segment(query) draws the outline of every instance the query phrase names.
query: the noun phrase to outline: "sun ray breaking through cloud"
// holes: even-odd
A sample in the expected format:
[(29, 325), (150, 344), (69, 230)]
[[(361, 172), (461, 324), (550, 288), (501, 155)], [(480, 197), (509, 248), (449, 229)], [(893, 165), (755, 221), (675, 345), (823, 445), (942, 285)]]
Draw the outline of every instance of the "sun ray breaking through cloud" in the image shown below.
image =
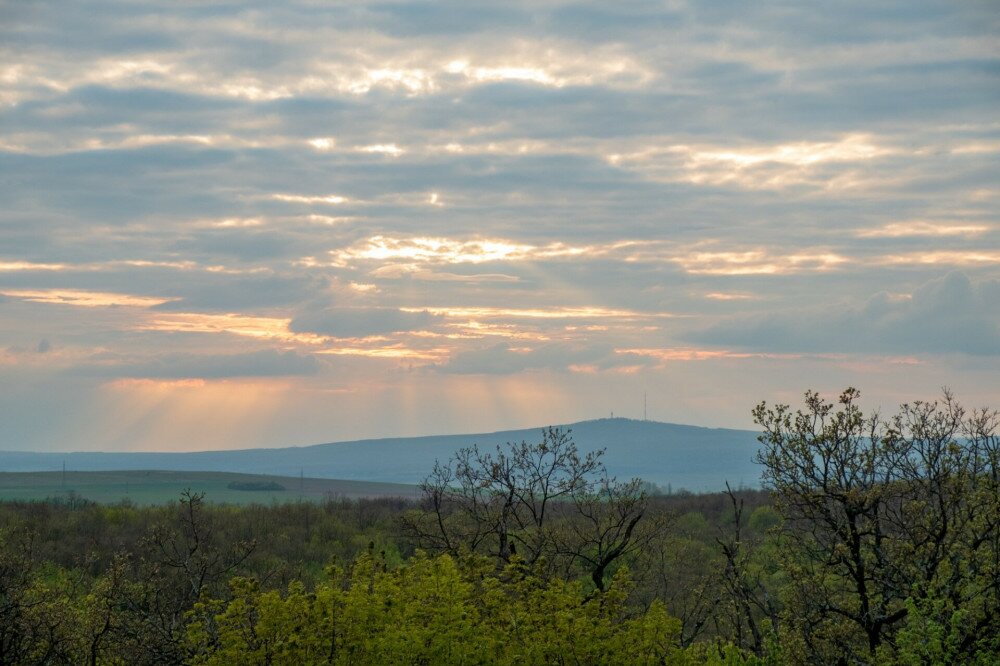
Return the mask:
[(609, 397), (645, 389), (672, 396), (662, 418), (748, 427), (748, 409), (757, 399), (857, 384), (887, 406), (949, 383), (967, 402), (1000, 404), (1000, 135), (995, 12), (991, 6), (935, 0), (843, 6), (823, 12), (765, 1), (735, 8), (683, 1), (645, 7), (577, 2), (423, 6), (297, 2), (216, 7), (157, 1), (85, 6), (44, 1), (11, 6), (0, 29), (0, 197), (0, 365), (3, 369), (0, 415), (19, 436), (4, 448), (153, 448), (263, 445), (551, 423), (603, 415)]

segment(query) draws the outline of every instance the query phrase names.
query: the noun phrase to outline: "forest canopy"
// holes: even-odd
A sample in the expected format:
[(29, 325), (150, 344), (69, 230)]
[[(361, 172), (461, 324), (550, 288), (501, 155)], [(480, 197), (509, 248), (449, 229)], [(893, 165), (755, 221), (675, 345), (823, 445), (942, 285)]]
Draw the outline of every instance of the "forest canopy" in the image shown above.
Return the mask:
[(164, 506), (100, 505), (84, 501), (0, 504), (0, 664), (301, 664), (476, 663), (521, 664), (995, 664), (1000, 653), (1000, 508), (998, 412), (964, 409), (948, 391), (938, 402), (908, 404), (888, 418), (861, 410), (858, 391), (849, 388), (833, 403), (809, 391), (801, 408), (761, 403), (752, 413), (761, 431), (759, 457), (765, 489), (698, 495), (651, 495), (642, 481), (609, 478), (598, 453), (580, 454), (570, 432), (547, 428), (536, 442), (514, 442), (487, 452), (470, 445), (429, 471), (420, 501), (402, 499), (301, 501), (239, 507), (212, 503), (193, 491)]

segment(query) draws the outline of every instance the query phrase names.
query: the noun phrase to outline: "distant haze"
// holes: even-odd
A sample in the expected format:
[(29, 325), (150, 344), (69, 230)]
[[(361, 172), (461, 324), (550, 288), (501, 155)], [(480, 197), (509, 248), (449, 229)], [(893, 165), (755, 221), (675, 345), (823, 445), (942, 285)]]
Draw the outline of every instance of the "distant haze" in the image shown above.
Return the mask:
[[(42, 453), (0, 452), (0, 471), (55, 471), (64, 463), (72, 471), (137, 470), (214, 471), (296, 476), (301, 472), (311, 477), (417, 484), (430, 473), (435, 460), (446, 461), (460, 448), (475, 445), (487, 451), (507, 442), (540, 442), (542, 427), (493, 433), (356, 441), (302, 447), (185, 453)], [(610, 473), (622, 479), (637, 477), (674, 490), (710, 491), (722, 489), (727, 481), (734, 487), (759, 485), (759, 470), (752, 460), (757, 448), (755, 432), (706, 428), (617, 418), (582, 422), (565, 426), (582, 452), (606, 449), (603, 459)]]

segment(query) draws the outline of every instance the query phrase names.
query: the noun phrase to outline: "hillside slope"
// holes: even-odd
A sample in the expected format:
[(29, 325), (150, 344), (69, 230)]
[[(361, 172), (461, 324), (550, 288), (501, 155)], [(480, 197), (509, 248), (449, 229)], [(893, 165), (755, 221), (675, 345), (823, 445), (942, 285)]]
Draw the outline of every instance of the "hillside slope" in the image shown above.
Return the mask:
[[(71, 471), (140, 470), (210, 471), (297, 476), (302, 472), (311, 477), (346, 479), (413, 484), (425, 478), (436, 460), (446, 460), (459, 448), (474, 444), (488, 448), (510, 441), (539, 441), (541, 436), (541, 427), (491, 433), (363, 440), (298, 447), (178, 453), (124, 453), (82, 452), (64, 453), (0, 452), (0, 471), (55, 471), (65, 464)], [(758, 486), (760, 472), (752, 461), (757, 448), (756, 433), (750, 431), (710, 428), (617, 418), (586, 421), (568, 425), (579, 448), (584, 452), (606, 448), (604, 460), (611, 474), (622, 478), (639, 477), (662, 486), (695, 491), (719, 490), (727, 481), (733, 485)]]
[[(19, 500), (36, 501), (51, 498), (67, 499), (72, 496), (103, 503), (111, 503), (126, 499), (137, 505), (153, 505), (177, 499), (185, 489), (204, 493), (207, 501), (239, 504), (283, 502), (304, 499), (318, 501), (333, 498), (420, 497), (417, 486), (348, 480), (252, 475), (217, 472), (188, 472), (141, 470), (126, 471), (92, 471), (45, 472), (0, 472), (0, 500)], [(265, 489), (259, 484), (274, 484)]]

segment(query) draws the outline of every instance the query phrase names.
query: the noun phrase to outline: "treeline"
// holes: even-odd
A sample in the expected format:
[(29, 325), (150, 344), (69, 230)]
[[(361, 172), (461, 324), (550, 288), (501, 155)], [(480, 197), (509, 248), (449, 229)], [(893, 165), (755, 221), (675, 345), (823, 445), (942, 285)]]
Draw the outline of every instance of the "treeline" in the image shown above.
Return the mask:
[(616, 664), (997, 664), (1000, 660), (1000, 491), (996, 411), (966, 411), (947, 394), (941, 403), (906, 405), (891, 419), (861, 413), (854, 389), (830, 405), (809, 392), (802, 410), (762, 404), (753, 412), (762, 432), (760, 461), (767, 490), (651, 497), (640, 482), (608, 478), (599, 453), (581, 455), (568, 432), (547, 429), (538, 442), (513, 443), (490, 452), (467, 448), (429, 472), (421, 501), (386, 499), (239, 507), (209, 504), (192, 492), (163, 507), (99, 506), (84, 501), (0, 504), (0, 664), (397, 664)]
[[(730, 499), (722, 493), (649, 498), (649, 513), (672, 517), (670, 531), (614, 572), (600, 594), (588, 577), (566, 580), (543, 559), (530, 565), (515, 555), (498, 568), (496, 560), (464, 549), (460, 555), (427, 555), (405, 529), (405, 519), (423, 512), (420, 503), (391, 498), (235, 506), (209, 504), (199, 494), (187, 494), (166, 506), (101, 505), (80, 500), (0, 503), (0, 664), (314, 663), (558, 663), (563, 652), (567, 663), (662, 663), (662, 659), (721, 659), (724, 654), (692, 639), (717, 634), (715, 626), (692, 632), (676, 615), (696, 621), (685, 609), (698, 606), (691, 594), (705, 597), (724, 561), (715, 541), (733, 518)], [(753, 509), (750, 532), (760, 539), (777, 518), (763, 491), (739, 491), (739, 497)]]

